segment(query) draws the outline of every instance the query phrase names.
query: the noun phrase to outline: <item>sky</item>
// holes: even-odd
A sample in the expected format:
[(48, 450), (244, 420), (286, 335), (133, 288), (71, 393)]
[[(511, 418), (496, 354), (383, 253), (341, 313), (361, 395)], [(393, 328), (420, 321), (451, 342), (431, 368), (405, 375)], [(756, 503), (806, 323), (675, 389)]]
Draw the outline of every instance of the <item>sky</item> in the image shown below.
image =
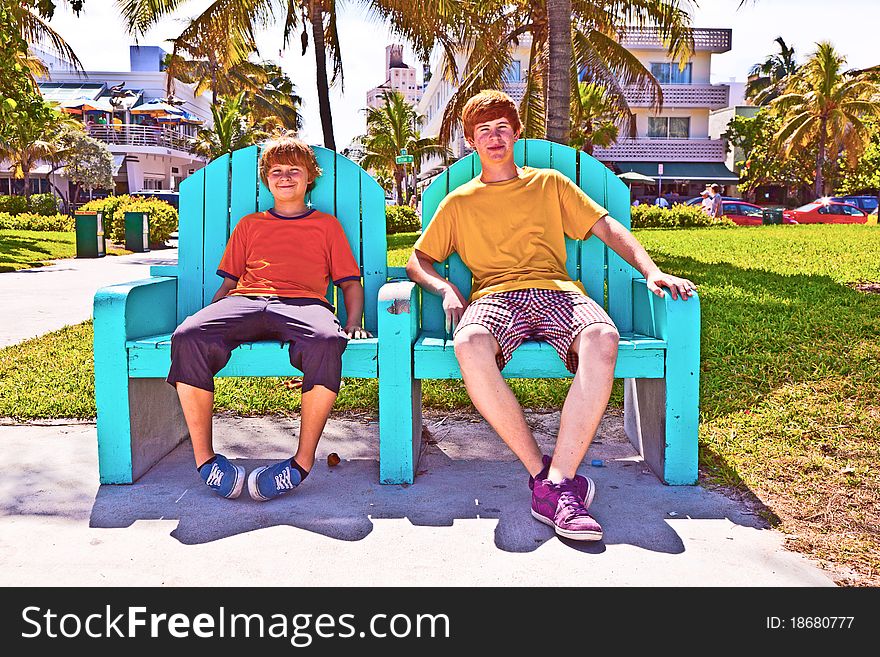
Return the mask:
[[(748, 0), (740, 7), (740, 0), (701, 0), (693, 10), (693, 27), (732, 29), (732, 50), (712, 57), (712, 82), (745, 81), (749, 68), (778, 50), (773, 39), (781, 35), (794, 48), (797, 61), (802, 62), (813, 52), (818, 41), (829, 40), (847, 59), (847, 66), (859, 68), (880, 64), (880, 54), (876, 46), (880, 33), (880, 1), (871, 0)], [(344, 70), (344, 85), (330, 90), (337, 149), (341, 149), (365, 130), (364, 107), (368, 90), (384, 82), (385, 47), (393, 41), (386, 26), (366, 18), (366, 12), (355, 2), (344, 3), (338, 26)], [(84, 10), (78, 18), (65, 6), (60, 6), (50, 25), (72, 46), (87, 70), (129, 70), (129, 46), (135, 42), (122, 28), (122, 22), (113, 0), (86, 0)], [(315, 81), (314, 52), (310, 49), (301, 57), (298, 34), (294, 36), (291, 48), (283, 49), (280, 20), (258, 36), (261, 57), (278, 62), (294, 82), (303, 100), (304, 128), (301, 135), (308, 143), (319, 144), (322, 138)], [(191, 0), (179, 10), (138, 40), (141, 45), (159, 45), (170, 52), (171, 46), (166, 40), (179, 35), (185, 19), (194, 17), (209, 4), (209, 0)], [(417, 68), (417, 76), (421, 81), (421, 65), (409, 49), (405, 48), (404, 60)]]

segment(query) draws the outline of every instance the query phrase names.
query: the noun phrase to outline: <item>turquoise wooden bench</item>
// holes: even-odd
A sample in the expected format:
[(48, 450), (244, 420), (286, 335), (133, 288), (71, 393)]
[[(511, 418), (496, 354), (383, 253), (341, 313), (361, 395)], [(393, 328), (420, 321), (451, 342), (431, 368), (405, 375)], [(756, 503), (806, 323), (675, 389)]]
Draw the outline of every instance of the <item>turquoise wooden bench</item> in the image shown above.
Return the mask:
[[(699, 300), (696, 295), (687, 301), (673, 301), (668, 293), (662, 299), (649, 292), (643, 278), (595, 236), (584, 241), (567, 240), (567, 270), (572, 279), (582, 281), (589, 295), (606, 308), (621, 334), (615, 377), (625, 379), (625, 427), (628, 436), (654, 472), (667, 484), (694, 484), (697, 479), (697, 448), (700, 324)], [(379, 304), (379, 357), (381, 366), (380, 397), (381, 475), (384, 481), (412, 482), (421, 444), (420, 386), (423, 379), (461, 379), (450, 335), (446, 333), (440, 297), (419, 291), (413, 282), (395, 282), (381, 288)], [(515, 148), (516, 164), (556, 169), (574, 181), (628, 229), (630, 225), (629, 191), (622, 181), (597, 160), (578, 150), (541, 140), (519, 140)], [(504, 371), (505, 378), (571, 377), (553, 349), (545, 343), (527, 342), (518, 349)], [(442, 199), (451, 191), (479, 174), (481, 164), (475, 153), (456, 162), (424, 191), (421, 223), (427, 227)], [(453, 282), (467, 298), (471, 288), (472, 275), (455, 253), (446, 261), (435, 266), (439, 273)]]
[[(253, 146), (219, 158), (181, 183), (178, 263), (177, 267), (152, 267), (150, 278), (99, 289), (94, 297), (94, 348), (99, 468), (101, 484), (132, 483), (188, 436), (175, 390), (164, 381), (170, 365), (170, 337), (175, 328), (187, 317), (209, 303), (222, 281), (215, 273), (232, 228), (243, 215), (273, 206), (271, 194), (258, 178), (258, 148)], [(361, 269), (365, 292), (364, 326), (376, 337), (378, 333), (377, 300), (379, 289), (387, 280), (384, 192), (375, 180), (349, 159), (323, 148), (313, 148), (323, 172), (311, 194), (312, 206), (339, 218)], [(296, 376), (302, 374), (291, 366), (286, 352), (277, 342), (258, 342), (241, 346), (218, 376)], [(343, 356), (343, 377), (378, 377), (378, 338), (351, 341)], [(327, 299), (336, 305), (341, 324), (345, 325), (345, 309), (341, 292), (337, 299), (331, 283)]]

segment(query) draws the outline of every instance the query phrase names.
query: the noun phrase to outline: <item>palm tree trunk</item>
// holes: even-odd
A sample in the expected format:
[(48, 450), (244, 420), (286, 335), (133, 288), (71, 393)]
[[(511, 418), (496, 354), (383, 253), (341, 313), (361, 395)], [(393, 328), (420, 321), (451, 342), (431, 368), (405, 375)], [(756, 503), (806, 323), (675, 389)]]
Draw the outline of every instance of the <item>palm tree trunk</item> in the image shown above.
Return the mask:
[(823, 168), (825, 160), (826, 148), (826, 141), (827, 125), (825, 117), (820, 119), (819, 138), (819, 145), (816, 162), (815, 194), (818, 199), (824, 196), (824, 187)]
[(573, 57), (571, 35), (571, 0), (547, 0), (547, 5), (549, 36), (549, 76), (547, 98), (547, 124), (546, 135), (549, 140), (564, 144), (568, 144), (570, 133), (570, 76)]
[(394, 174), (396, 188), (397, 194), (397, 205), (401, 206), (405, 205), (403, 194), (403, 173), (400, 167), (395, 167)]
[(323, 21), (324, 12), (321, 2), (315, 2), (310, 4), (310, 17), (312, 25), (312, 32), (316, 64), (318, 100), (323, 133), (324, 147), (336, 151), (329, 96), (329, 90)]

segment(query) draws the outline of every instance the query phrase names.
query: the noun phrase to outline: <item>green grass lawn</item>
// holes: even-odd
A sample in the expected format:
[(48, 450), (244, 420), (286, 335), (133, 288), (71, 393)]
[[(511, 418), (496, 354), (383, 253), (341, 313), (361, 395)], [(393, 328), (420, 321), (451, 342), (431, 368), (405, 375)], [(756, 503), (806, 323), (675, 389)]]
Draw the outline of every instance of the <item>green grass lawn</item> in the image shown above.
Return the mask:
[[(698, 282), (702, 314), (700, 446), (701, 468), (707, 482), (739, 487), (755, 495), (766, 507), (764, 514), (792, 535), (793, 546), (817, 557), (844, 564), (877, 583), (880, 570), (880, 470), (876, 466), (880, 440), (880, 296), (853, 289), (859, 282), (880, 282), (880, 227), (855, 225), (803, 225), (732, 229), (642, 230), (635, 233), (663, 269)], [(86, 323), (0, 351), (0, 416), (30, 418), (94, 416), (90, 323)], [(283, 379), (218, 379), (216, 408), (246, 413), (295, 413), (299, 407), (299, 394), (289, 390)], [(510, 382), (523, 405), (534, 408), (560, 408), (569, 384), (566, 380), (523, 380)], [(431, 381), (423, 386), (425, 407), (439, 409), (471, 407), (461, 382)], [(375, 381), (348, 379), (340, 393), (336, 408), (375, 412), (378, 389)], [(402, 266), (409, 254), (415, 234), (389, 235), (389, 265)], [(618, 380), (610, 404), (622, 405)]]
[(0, 272), (5, 272), (44, 265), (47, 261), (55, 259), (74, 257), (76, 252), (74, 232), (61, 232), (6, 230), (0, 230)]

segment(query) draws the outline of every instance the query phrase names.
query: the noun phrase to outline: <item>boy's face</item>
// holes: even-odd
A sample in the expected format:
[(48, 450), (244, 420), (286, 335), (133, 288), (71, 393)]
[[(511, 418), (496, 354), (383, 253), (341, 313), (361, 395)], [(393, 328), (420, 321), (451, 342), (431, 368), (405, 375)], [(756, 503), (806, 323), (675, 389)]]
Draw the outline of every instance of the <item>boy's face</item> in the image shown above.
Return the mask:
[(271, 165), (267, 173), (267, 181), (269, 189), (276, 201), (303, 201), (308, 188), (311, 181), (306, 167), (298, 164), (285, 164), (278, 163)]
[(513, 146), (519, 135), (514, 129), (508, 119), (504, 117), (475, 124), (473, 138), (466, 141), (477, 151), (481, 161), (500, 164), (513, 157)]

